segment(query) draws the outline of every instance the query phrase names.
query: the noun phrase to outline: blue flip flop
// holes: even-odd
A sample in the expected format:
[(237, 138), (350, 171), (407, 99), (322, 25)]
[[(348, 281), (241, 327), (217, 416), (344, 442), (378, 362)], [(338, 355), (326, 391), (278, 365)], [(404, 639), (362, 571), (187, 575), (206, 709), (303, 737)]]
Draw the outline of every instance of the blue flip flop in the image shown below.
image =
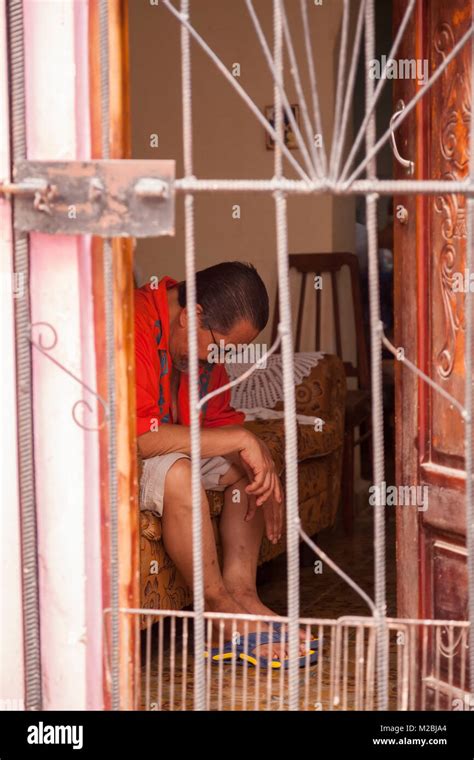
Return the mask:
[[(283, 636), (281, 631), (281, 624), (275, 623), (272, 635), (265, 631), (260, 633), (254, 632), (247, 635), (241, 644), (239, 656), (242, 661), (246, 661), (254, 666), (260, 665), (261, 669), (266, 669), (270, 668), (274, 669), (283, 668), (288, 669), (290, 660), (286, 657), (283, 661), (276, 659), (270, 660), (262, 656), (253, 656), (254, 651), (258, 646), (270, 643), (288, 642), (288, 635)], [(307, 662), (311, 665), (315, 664), (318, 659), (318, 649), (319, 643), (317, 639), (310, 640), (310, 648), (307, 653), (299, 657), (299, 667), (305, 667)]]
[[(223, 646), (222, 649), (218, 646), (211, 648), (210, 656), (213, 663), (216, 664), (223, 660), (225, 664), (235, 661), (237, 665), (241, 665), (242, 663), (239, 659), (239, 655), (241, 646), (238, 644), (233, 645), (232, 641), (226, 641)], [(209, 652), (205, 650), (204, 655), (205, 658), (209, 657)]]

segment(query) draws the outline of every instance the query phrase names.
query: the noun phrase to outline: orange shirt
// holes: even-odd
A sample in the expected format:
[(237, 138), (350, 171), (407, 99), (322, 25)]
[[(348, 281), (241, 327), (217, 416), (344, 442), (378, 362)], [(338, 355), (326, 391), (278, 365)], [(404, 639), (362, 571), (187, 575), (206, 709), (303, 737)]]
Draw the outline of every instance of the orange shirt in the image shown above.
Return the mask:
[[(170, 382), (172, 366), (171, 356), (169, 352), (169, 315), (166, 291), (178, 283), (169, 277), (162, 277), (157, 289), (147, 285), (135, 290), (135, 332), (137, 436), (154, 429), (161, 423), (175, 423), (190, 426), (189, 401), (189, 375), (181, 372), (177, 398), (178, 418), (173, 420)], [(208, 400), (201, 412), (201, 426), (211, 427), (244, 423), (244, 415), (234, 410), (230, 404), (230, 391), (228, 390)], [(228, 383), (229, 379), (223, 364), (208, 364), (199, 367), (199, 392), (201, 398), (209, 392)]]

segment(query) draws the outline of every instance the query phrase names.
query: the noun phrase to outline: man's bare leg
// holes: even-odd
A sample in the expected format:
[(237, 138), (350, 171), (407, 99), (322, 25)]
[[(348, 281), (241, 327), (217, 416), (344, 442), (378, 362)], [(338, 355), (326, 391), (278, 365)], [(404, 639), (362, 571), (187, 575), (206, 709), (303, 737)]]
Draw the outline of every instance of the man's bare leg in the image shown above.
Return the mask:
[[(167, 552), (183, 576), (187, 584), (192, 587), (193, 577), (192, 552), (192, 510), (191, 487), (191, 462), (184, 458), (177, 461), (168, 471), (165, 483), (162, 521), (163, 541)], [(226, 588), (219, 566), (213, 529), (206, 495), (203, 488), (201, 496), (202, 512), (202, 534), (205, 606), (207, 610), (217, 612), (240, 613), (248, 613), (252, 611), (244, 607)], [(282, 647), (277, 643), (272, 646), (262, 644), (258, 649), (261, 656), (278, 658), (282, 656)], [(257, 548), (256, 532), (252, 537), (252, 550), (255, 556), (255, 568), (262, 535), (263, 526), (259, 526), (259, 543)], [(232, 637), (233, 629), (231, 620), (224, 627), (224, 635), (227, 641)], [(248, 629), (249, 633), (257, 630), (257, 624), (249, 623)], [(216, 643), (219, 623), (215, 623), (214, 630)], [(262, 516), (258, 514), (245, 525), (249, 525)], [(264, 631), (267, 627), (262, 623), (259, 630)], [(267, 614), (274, 614), (271, 610), (265, 608)], [(283, 657), (288, 655), (285, 647)], [(232, 472), (228, 477), (232, 481)]]
[[(227, 590), (239, 604), (250, 614), (265, 615), (276, 615), (275, 611), (265, 605), (259, 597), (256, 584), (258, 558), (264, 530), (264, 521), (262, 509), (258, 509), (252, 519), (248, 521), (244, 519), (247, 512), (249, 497), (244, 489), (250, 482), (234, 464), (226, 474), (220, 477), (220, 486), (229, 483), (224, 493), (224, 506), (219, 523), (219, 527), (223, 551), (223, 581)], [(275, 644), (272, 656), (281, 657), (280, 644)], [(300, 634), (303, 642), (305, 638), (304, 629), (301, 629)], [(263, 646), (259, 650), (263, 656), (267, 656)]]
[(245, 516), (247, 512), (249, 498), (245, 491), (249, 481), (239, 473), (236, 475), (234, 467), (233, 469), (221, 477), (220, 484), (224, 484), (226, 478), (232, 480), (232, 476), (239, 478), (229, 484), (224, 493), (224, 505), (219, 524), (219, 528), (223, 551), (223, 579), (226, 589), (252, 614), (274, 615), (275, 613), (263, 604), (258, 596), (256, 584), (258, 557), (264, 531), (264, 524), (263, 513), (261, 509), (257, 510), (252, 520), (246, 521)]
[[(163, 542), (167, 552), (183, 576), (187, 584), (192, 588), (193, 580), (192, 520), (191, 473), (191, 461), (183, 458), (176, 461), (169, 470), (166, 476), (164, 492), (164, 502), (162, 520)], [(219, 566), (214, 534), (206, 495), (203, 488), (201, 495), (202, 513), (202, 536), (204, 575), (204, 592), (206, 609), (211, 611), (245, 613), (245, 609), (236, 601), (226, 589)], [(232, 636), (232, 623), (228, 623), (223, 630), (227, 639)]]

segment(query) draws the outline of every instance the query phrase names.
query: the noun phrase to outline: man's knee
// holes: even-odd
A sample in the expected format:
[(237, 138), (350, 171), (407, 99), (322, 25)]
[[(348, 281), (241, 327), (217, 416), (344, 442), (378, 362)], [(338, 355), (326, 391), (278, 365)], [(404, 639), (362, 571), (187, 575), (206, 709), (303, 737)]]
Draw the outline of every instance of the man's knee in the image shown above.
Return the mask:
[(191, 490), (191, 461), (187, 458), (182, 458), (178, 459), (171, 465), (166, 474), (165, 479), (164, 496), (173, 495), (180, 492), (184, 494)]
[[(168, 503), (173, 503), (182, 507), (188, 508), (192, 508), (192, 469), (191, 460), (183, 457), (175, 461), (171, 466), (166, 474), (164, 490), (164, 507)], [(201, 500), (204, 501), (205, 497), (204, 490), (201, 485)]]

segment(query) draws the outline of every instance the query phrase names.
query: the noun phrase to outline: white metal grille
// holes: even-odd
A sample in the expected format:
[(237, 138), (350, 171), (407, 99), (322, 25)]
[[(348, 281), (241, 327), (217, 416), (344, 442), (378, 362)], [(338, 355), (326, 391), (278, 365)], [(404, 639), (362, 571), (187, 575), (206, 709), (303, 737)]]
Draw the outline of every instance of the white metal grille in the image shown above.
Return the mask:
[[(385, 644), (388, 667), (388, 710), (463, 710), (472, 707), (466, 688), (468, 677), (468, 641), (469, 623), (465, 621), (427, 621), (386, 618), (388, 635)], [(337, 619), (301, 618), (299, 622), (304, 629), (307, 639), (317, 637), (319, 657), (317, 667), (310, 667), (309, 662), (298, 671), (298, 709), (306, 711), (373, 710), (377, 708), (378, 694), (375, 665), (377, 628), (373, 618), (347, 616)], [(131, 615), (138, 630), (140, 616), (159, 619), (155, 626), (149, 625), (143, 635), (141, 683), (136, 685), (137, 701), (135, 705), (123, 705), (123, 709), (138, 709), (148, 711), (188, 710), (193, 708), (193, 627), (196, 614), (185, 611), (178, 612), (123, 609), (123, 615)], [(289, 671), (281, 668), (265, 669), (235, 659), (214, 664), (205, 657), (203, 686), (205, 710), (287, 710), (289, 706)], [(224, 643), (224, 619), (231, 620), (235, 631), (240, 630), (243, 638), (247, 634), (249, 625), (257, 620), (257, 616), (235, 616), (205, 613), (205, 649), (210, 649), (212, 637), (211, 623), (220, 622), (220, 646)], [(287, 629), (287, 617), (258, 617), (259, 623), (278, 621)]]
[[(425, 709), (444, 707), (455, 699), (463, 699), (468, 671), (474, 685), (474, 635), (469, 622), (394, 620), (386, 617), (385, 564), (385, 507), (379, 502), (374, 508), (375, 594), (374, 602), (303, 534), (298, 515), (297, 455), (290, 298), (289, 294), (286, 201), (287, 194), (365, 194), (369, 243), (369, 267), (371, 342), (372, 420), (374, 443), (374, 484), (379, 487), (384, 478), (381, 354), (383, 344), (400, 358), (384, 334), (380, 318), (376, 216), (378, 195), (400, 193), (465, 193), (468, 197), (468, 226), (467, 265), (472, 272), (474, 164), (466, 182), (422, 180), (377, 180), (375, 157), (390, 137), (390, 128), (376, 141), (375, 108), (386, 78), (382, 77), (375, 88), (368, 66), (375, 55), (374, 0), (361, 0), (350, 65), (347, 71), (349, 0), (344, 0), (333, 139), (331, 153), (315, 148), (313, 134), (322, 133), (321, 118), (306, 1), (299, 1), (311, 91), (311, 108), (307, 103), (301, 83), (283, 0), (273, 0), (273, 53), (266, 40), (252, 0), (245, 1), (265, 58), (273, 76), (276, 123), (273, 129), (239, 83), (191, 24), (189, 0), (181, 0), (179, 11), (169, 0), (162, 3), (181, 23), (184, 176), (176, 181), (174, 189), (185, 194), (185, 253), (189, 318), (190, 400), (191, 418), (194, 579), (194, 611), (189, 613), (160, 610), (121, 610), (122, 614), (133, 614), (138, 628), (140, 615), (159, 616), (156, 636), (149, 627), (146, 634), (143, 702), (136, 709), (263, 709), (362, 709), (413, 709), (418, 702)], [(278, 336), (282, 348), (284, 385), (288, 585), (288, 618), (280, 618), (289, 631), (289, 669), (263, 672), (236, 665), (213, 667), (203, 654), (207, 647), (212, 615), (204, 612), (204, 594), (201, 533), (199, 411), (209, 398), (199, 399), (195, 276), (194, 193), (227, 191), (272, 192), (275, 202), (280, 320)], [(275, 141), (274, 177), (270, 180), (197, 179), (193, 173), (191, 60), (190, 38), (202, 48)], [(299, 619), (299, 539), (305, 540), (317, 554), (351, 584), (366, 601), (372, 616), (337, 620)], [(461, 413), (465, 426), (467, 543), (468, 548), (470, 620), (474, 613), (474, 517), (472, 499), (472, 386), (468, 382), (463, 405), (418, 369), (411, 358), (401, 359), (408, 370), (416, 373), (421, 381), (427, 382)], [(365, 40), (366, 112), (361, 128), (341, 169), (362, 32)], [(316, 626), (319, 635), (320, 659), (316, 669), (298, 668), (298, 626)], [(398, 117), (399, 126), (472, 36), (471, 26)], [(294, 83), (301, 101), (305, 137), (294, 120), (284, 88), (282, 45), (286, 44)], [(466, 299), (466, 377), (471, 378), (473, 339), (471, 298)], [(292, 125), (302, 157), (301, 165), (283, 143), (283, 109)], [(409, 0), (388, 58), (394, 58), (414, 9), (416, 0)], [(365, 138), (366, 156), (356, 167), (352, 167), (359, 147)], [(287, 179), (283, 173), (283, 156), (299, 178)], [(248, 616), (247, 620), (264, 625), (265, 617)], [(416, 682), (416, 662), (421, 663), (421, 679)], [(165, 649), (164, 623), (170, 628)], [(455, 675), (461, 691), (453, 686)]]

